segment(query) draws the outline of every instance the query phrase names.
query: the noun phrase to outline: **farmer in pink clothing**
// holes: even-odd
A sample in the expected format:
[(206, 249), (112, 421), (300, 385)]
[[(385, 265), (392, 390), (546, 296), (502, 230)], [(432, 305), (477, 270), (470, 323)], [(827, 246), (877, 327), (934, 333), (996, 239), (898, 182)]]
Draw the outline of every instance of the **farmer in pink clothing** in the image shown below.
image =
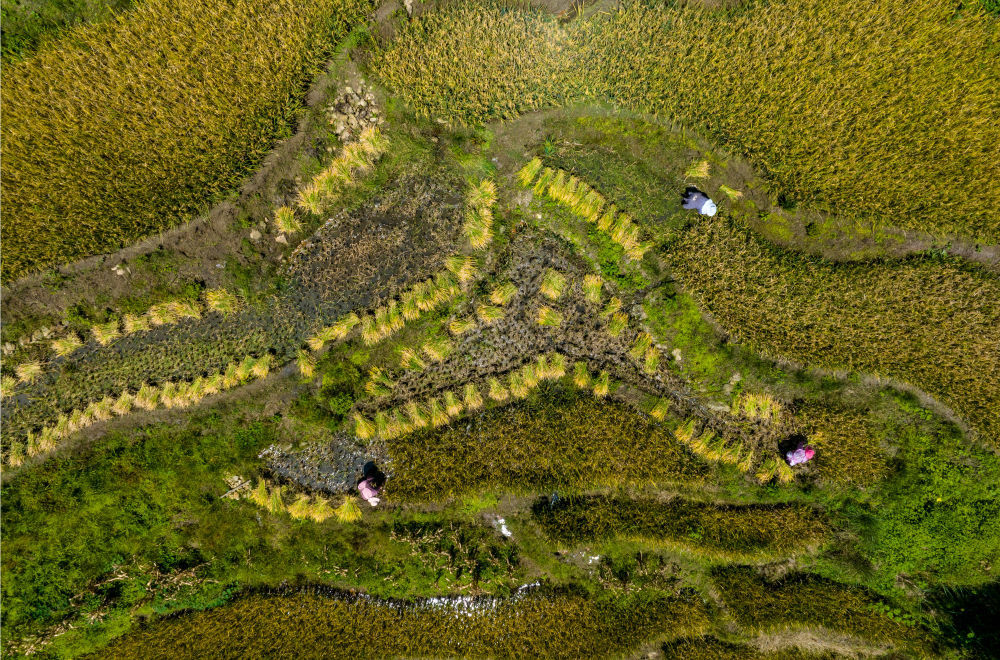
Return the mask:
[(378, 469), (374, 462), (369, 461), (364, 465), (362, 479), (358, 481), (357, 488), (362, 498), (373, 507), (377, 506), (380, 501), (379, 495), (386, 479), (385, 474)]
[(813, 458), (815, 454), (815, 450), (811, 447), (800, 442), (798, 446), (795, 450), (787, 452), (786, 459), (789, 465), (792, 466), (807, 462)]

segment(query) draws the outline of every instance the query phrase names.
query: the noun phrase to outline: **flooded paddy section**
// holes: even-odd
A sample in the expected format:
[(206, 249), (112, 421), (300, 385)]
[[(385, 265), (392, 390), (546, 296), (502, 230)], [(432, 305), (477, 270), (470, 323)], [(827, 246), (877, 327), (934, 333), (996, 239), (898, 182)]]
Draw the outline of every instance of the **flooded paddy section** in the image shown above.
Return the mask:
[(435, 598), (412, 601), (374, 599), (366, 595), (314, 588), (274, 595), (261, 593), (245, 595), (225, 606), (206, 611), (184, 613), (148, 625), (105, 648), (98, 657), (109, 659), (279, 657), (321, 658), (434, 657), (593, 658), (619, 654), (669, 630), (671, 638), (704, 633), (710, 624), (704, 603), (690, 592), (592, 598), (573, 590), (526, 585), (509, 598), (477, 597)]

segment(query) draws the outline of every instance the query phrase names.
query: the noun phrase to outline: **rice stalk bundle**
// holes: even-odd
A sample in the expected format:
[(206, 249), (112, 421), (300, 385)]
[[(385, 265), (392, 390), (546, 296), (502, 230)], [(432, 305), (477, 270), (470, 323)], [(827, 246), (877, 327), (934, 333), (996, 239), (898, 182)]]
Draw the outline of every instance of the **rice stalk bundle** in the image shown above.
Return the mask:
[(37, 380), (43, 372), (43, 367), (41, 363), (37, 361), (30, 361), (19, 364), (15, 368), (15, 372), (20, 383), (31, 383)]
[(443, 396), (446, 413), (449, 417), (454, 418), (459, 416), (463, 409), (463, 404), (452, 391), (446, 391)]
[(301, 377), (307, 380), (312, 380), (315, 376), (316, 361), (314, 357), (307, 351), (299, 349), (296, 354), (296, 360), (298, 369)]
[(660, 398), (650, 411), (650, 416), (658, 421), (662, 422), (670, 412), (672, 406), (668, 398)]
[(607, 324), (607, 331), (610, 336), (614, 337), (618, 337), (627, 326), (628, 322), (628, 316), (622, 312), (615, 312), (612, 315)]
[(566, 375), (566, 356), (559, 353), (553, 353), (546, 356), (539, 356), (537, 363), (537, 370), (539, 378), (543, 380), (558, 380)]
[(540, 287), (540, 292), (545, 296), (551, 300), (556, 300), (561, 297), (567, 281), (564, 275), (553, 269), (548, 268), (543, 275)]
[(12, 441), (9, 446), (3, 461), (8, 465), (15, 467), (22, 465), (25, 459), (24, 452), (24, 446), (18, 441)]
[(279, 233), (288, 234), (293, 234), (301, 230), (301, 224), (295, 216), (294, 209), (288, 206), (283, 206), (276, 209), (273, 220), (275, 228)]
[(593, 391), (595, 397), (602, 398), (608, 395), (610, 388), (610, 377), (608, 371), (602, 371), (598, 377), (594, 382)]
[(201, 319), (201, 309), (194, 301), (181, 300), (179, 301), (172, 301), (167, 303), (173, 310), (174, 316), (177, 320), (188, 319)]
[(262, 508), (267, 508), (270, 499), (269, 490), (265, 481), (261, 479), (253, 490), (249, 493), (248, 498), (253, 503)]
[(700, 160), (691, 164), (685, 172), (685, 178), (705, 179), (710, 177), (710, 163), (706, 160)]
[(269, 496), (266, 508), (271, 514), (276, 515), (285, 511), (284, 496), (286, 487), (282, 485), (276, 485), (270, 489)]
[(328, 501), (324, 498), (317, 496), (311, 501), (309, 508), (308, 516), (313, 522), (320, 523), (335, 515), (334, 509), (330, 505)]
[(371, 396), (385, 396), (391, 394), (393, 388), (395, 383), (384, 370), (377, 366), (374, 366), (369, 369), (368, 375), (368, 379), (364, 386), (365, 392)]
[(647, 374), (651, 375), (657, 373), (660, 363), (661, 356), (659, 351), (655, 347), (651, 347), (646, 350), (643, 365), (643, 371)]
[(526, 188), (530, 186), (542, 168), (542, 162), (540, 158), (534, 157), (517, 172), (517, 178), (521, 186)]
[(224, 289), (219, 288), (205, 291), (204, 296), (205, 304), (209, 310), (225, 315), (228, 315), (236, 311), (239, 307), (239, 302), (236, 295)]
[(463, 402), (466, 409), (471, 412), (477, 410), (483, 406), (483, 400), (476, 387), (473, 383), (469, 383), (464, 386), (463, 395)]
[[(352, 495), (347, 495), (339, 507), (333, 511), (338, 522), (345, 524), (354, 523), (362, 517), (361, 510), (357, 502), (357, 498)], [(314, 520), (317, 516), (313, 514)]]
[(583, 291), (585, 300), (589, 303), (595, 305), (599, 305), (601, 301), (603, 283), (601, 277), (595, 274), (586, 274), (583, 279)]
[(469, 241), (472, 248), (478, 250), (485, 248), (492, 241), (492, 230), (493, 218), (492, 211), (488, 208), (483, 208), (476, 207), (465, 210), (465, 220), (463, 226), (463, 232), (465, 236)]
[(454, 275), (463, 286), (467, 285), (478, 277), (478, 261), (472, 255), (454, 255), (449, 257), (445, 261), (446, 269)]
[(538, 325), (549, 327), (558, 327), (562, 322), (563, 318), (560, 312), (548, 306), (543, 306), (539, 308), (537, 319)]
[(56, 355), (61, 357), (70, 354), (83, 345), (82, 341), (76, 333), (71, 333), (62, 338), (51, 341), (51, 348)]
[(399, 352), (400, 365), (403, 369), (414, 370), (422, 370), (426, 367), (426, 363), (415, 350), (409, 347), (400, 347)]
[(411, 401), (405, 405), (404, 410), (408, 419), (409, 423), (413, 429), (420, 429), (426, 427), (429, 423), (429, 421), (420, 407), (416, 402)]
[(723, 184), (719, 186), (720, 191), (728, 197), (732, 201), (737, 201), (743, 197), (743, 193), (730, 187)]
[(353, 417), (354, 421), (354, 435), (363, 440), (369, 440), (375, 435), (375, 427), (372, 421), (359, 413), (354, 413)]
[(549, 167), (545, 167), (535, 184), (532, 191), (537, 195), (543, 195), (549, 186), (553, 181), (555, 177), (555, 171)]
[(149, 316), (143, 315), (125, 314), (122, 318), (122, 325), (124, 334), (131, 334), (139, 332), (145, 332), (149, 330), (151, 326), (151, 320)]
[(690, 446), (694, 440), (696, 435), (698, 423), (696, 419), (690, 419), (684, 424), (677, 427), (674, 431), (674, 435), (677, 440), (686, 445)]
[(510, 373), (508, 379), (508, 390), (512, 398), (516, 400), (525, 399), (528, 395), (530, 390), (528, 386), (527, 386), (521, 373), (515, 371)]
[(492, 377), (488, 379), (488, 385), (489, 387), (488, 394), (491, 399), (497, 402), (504, 402), (508, 400), (509, 396), (507, 391), (496, 377)]
[(382, 338), (379, 332), (378, 326), (374, 317), (370, 315), (364, 315), (360, 321), (360, 327), (361, 337), (364, 344), (370, 346), (379, 342)]
[(475, 327), (475, 320), (470, 317), (465, 317), (461, 318), (458, 318), (451, 320), (448, 327), (451, 334), (458, 336), (467, 332)]
[(629, 356), (636, 362), (643, 360), (647, 350), (651, 349), (653, 338), (648, 332), (643, 331), (638, 334), (632, 346), (629, 350)]
[(780, 403), (769, 394), (765, 392), (742, 392), (734, 405), (734, 409), (744, 416), (753, 419), (758, 419), (769, 423), (778, 421), (781, 415), (782, 407)]
[(537, 359), (536, 364), (529, 363), (523, 366), (520, 371), (520, 376), (523, 382), (528, 389), (532, 389), (536, 387), (549, 367), (547, 357), (540, 355)]
[(445, 338), (439, 338), (430, 340), (424, 343), (422, 347), (422, 351), (427, 358), (433, 362), (439, 362), (443, 360), (450, 354), (453, 349), (453, 343)]
[(495, 305), (502, 306), (506, 306), (517, 293), (517, 288), (512, 282), (507, 282), (494, 288), (490, 295), (490, 299)]
[(261, 379), (265, 378), (268, 375), (273, 357), (269, 352), (254, 360), (251, 372), (254, 378)]
[(296, 519), (303, 519), (308, 518), (310, 507), (310, 497), (305, 494), (299, 494), (294, 502), (286, 507), (286, 512), (292, 517)]
[(129, 414), (132, 410), (135, 403), (135, 398), (131, 393), (126, 390), (121, 393), (114, 403), (112, 411), (115, 415), (122, 416)]
[(623, 304), (620, 298), (613, 296), (609, 301), (600, 314), (601, 317), (609, 317), (621, 310)]
[(247, 381), (253, 373), (256, 363), (256, 359), (248, 355), (235, 367), (235, 376), (238, 383), (242, 383)]
[(159, 405), (160, 397), (159, 389), (145, 382), (139, 389), (134, 398), (135, 405), (147, 411), (156, 409)]
[(158, 326), (175, 323), (178, 319), (177, 312), (174, 306), (169, 303), (161, 303), (152, 306), (148, 309), (145, 315), (149, 322), (153, 326)]
[(5, 399), (13, 394), (13, 392), (19, 381), (13, 377), (8, 375), (3, 375), (0, 379), (0, 399)]
[(476, 309), (476, 314), (480, 321), (488, 325), (493, 323), (504, 317), (504, 312), (501, 307), (481, 304)]
[(583, 389), (590, 387), (590, 376), (586, 362), (580, 361), (575, 363), (574, 368), (573, 382), (576, 387)]
[(115, 339), (121, 336), (118, 319), (102, 324), (95, 324), (91, 329), (92, 335), (100, 346), (105, 346)]
[(484, 178), (477, 183), (469, 186), (466, 193), (466, 203), (472, 207), (481, 208), (488, 208), (493, 206), (497, 199), (497, 190), (495, 182), (490, 178)]
[(446, 412), (439, 399), (434, 397), (427, 401), (426, 408), (431, 426), (435, 428), (448, 424), (450, 420), (449, 416)]

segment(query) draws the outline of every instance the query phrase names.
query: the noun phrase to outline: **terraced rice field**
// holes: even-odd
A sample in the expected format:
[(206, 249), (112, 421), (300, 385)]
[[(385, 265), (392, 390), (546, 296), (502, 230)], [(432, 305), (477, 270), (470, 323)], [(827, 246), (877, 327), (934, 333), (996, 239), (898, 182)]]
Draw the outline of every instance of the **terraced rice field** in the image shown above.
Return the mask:
[[(300, 655), (304, 657), (987, 658), (999, 652), (992, 619), (1000, 548), (1000, 256), (994, 223), (998, 98), (1000, 32), (991, 5), (795, 0), (732, 3), (566, 2), (371, 3), (345, 0), (110, 4), (46, 3), (34, 19), (4, 0), (2, 434), (2, 653), (4, 657), (185, 658)], [(387, 477), (376, 507), (361, 498), (358, 485), (369, 461)], [(718, 204), (712, 217), (681, 207), (684, 188), (695, 185)], [(800, 444), (816, 450), (807, 463), (786, 460)]]

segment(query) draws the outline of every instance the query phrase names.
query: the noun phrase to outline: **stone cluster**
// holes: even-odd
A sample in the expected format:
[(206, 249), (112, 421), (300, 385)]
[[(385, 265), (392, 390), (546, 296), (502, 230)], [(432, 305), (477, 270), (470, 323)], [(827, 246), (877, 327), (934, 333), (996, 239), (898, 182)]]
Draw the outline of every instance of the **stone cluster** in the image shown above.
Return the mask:
[(334, 129), (337, 136), (345, 144), (353, 141), (364, 129), (377, 126), (383, 121), (380, 112), (375, 103), (375, 98), (371, 91), (361, 82), (356, 90), (351, 86), (345, 86), (342, 92), (327, 109), (329, 120)]

